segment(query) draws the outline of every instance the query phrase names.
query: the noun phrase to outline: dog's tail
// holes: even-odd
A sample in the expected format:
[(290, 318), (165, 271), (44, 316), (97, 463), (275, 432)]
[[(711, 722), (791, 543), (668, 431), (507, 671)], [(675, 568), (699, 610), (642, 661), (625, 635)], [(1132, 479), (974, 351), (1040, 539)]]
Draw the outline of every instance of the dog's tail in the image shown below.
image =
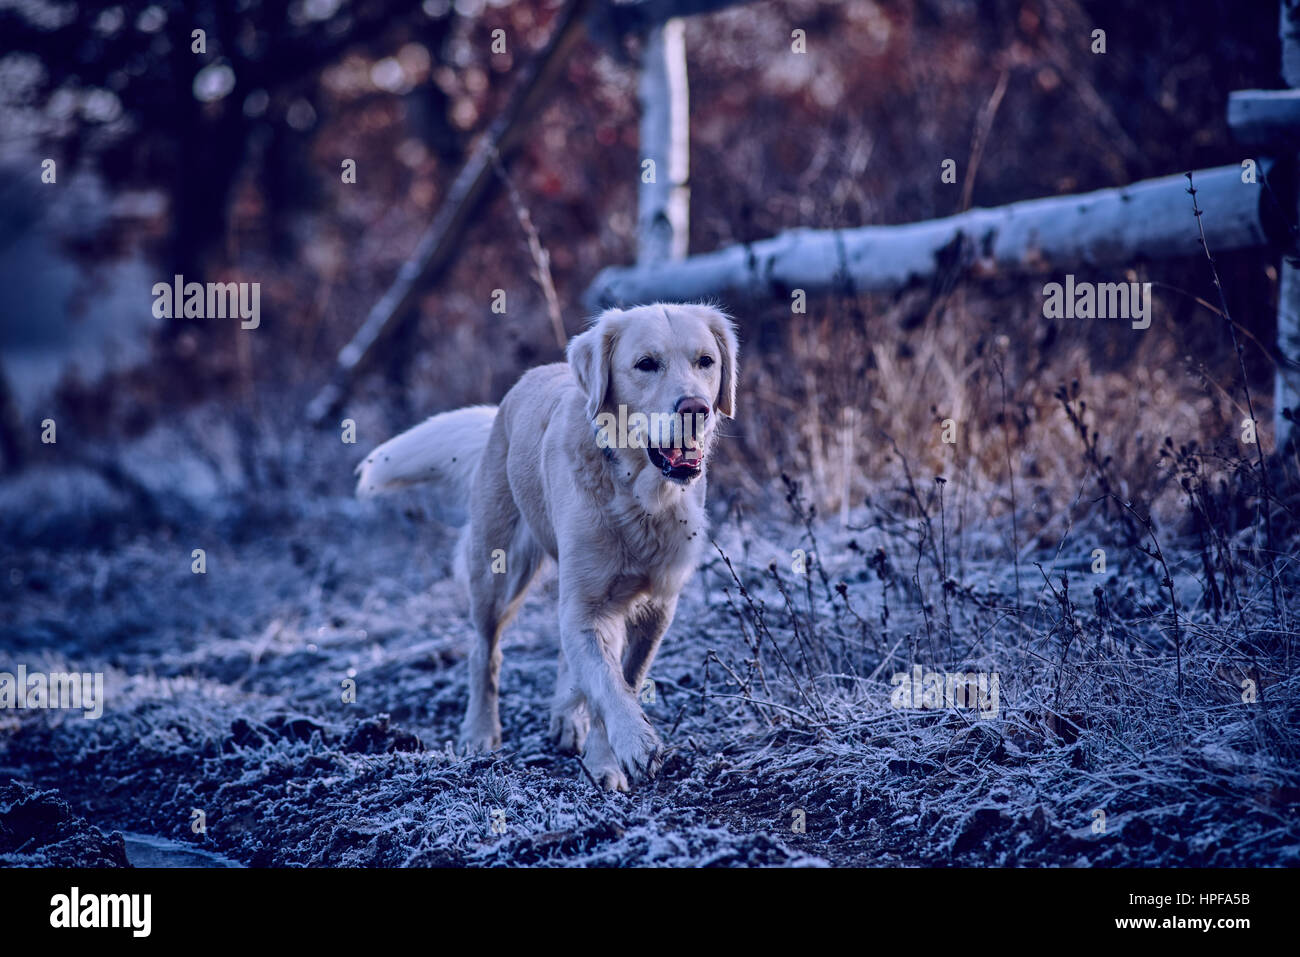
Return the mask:
[(456, 525), (466, 522), (470, 490), (481, 458), (488, 441), (497, 410), (495, 406), (479, 405), (438, 414), (378, 446), (357, 466), (358, 481), (356, 493), (359, 498), (370, 498), (399, 488), (426, 483), (436, 485), (436, 504), (443, 520)]

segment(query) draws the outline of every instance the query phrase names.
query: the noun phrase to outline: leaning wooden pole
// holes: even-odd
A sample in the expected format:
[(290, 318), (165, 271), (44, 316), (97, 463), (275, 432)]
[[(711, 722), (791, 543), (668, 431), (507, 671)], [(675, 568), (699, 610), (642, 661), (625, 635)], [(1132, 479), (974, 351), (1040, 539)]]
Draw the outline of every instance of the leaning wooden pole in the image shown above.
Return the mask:
[[(731, 295), (752, 298), (788, 298), (796, 288), (811, 293), (849, 287), (858, 292), (893, 293), (916, 283), (929, 283), (942, 271), (957, 270), (973, 276), (1015, 275), (1120, 265), (1169, 257), (1202, 255), (1189, 210), (1185, 175), (1179, 174), (1085, 194), (1044, 198), (989, 209), (979, 208), (942, 219), (900, 225), (860, 227), (842, 230), (795, 229), (751, 244), (728, 247), (677, 262), (606, 268), (586, 292), (589, 309), (667, 299), (689, 300)], [(1199, 199), (1206, 214), (1207, 240), (1217, 253), (1291, 242), (1259, 189), (1243, 185), (1239, 164), (1195, 173)]]
[(557, 27), (546, 47), (526, 68), (506, 109), (480, 138), (473, 151), (452, 182), (434, 220), (386, 293), (375, 303), (356, 334), (340, 353), (330, 380), (308, 405), (307, 416), (314, 425), (321, 425), (341, 407), (358, 375), (365, 370), (412, 316), (418, 294), (447, 270), (463, 245), (464, 236), (494, 182), (494, 156), (506, 157), (517, 145), (524, 128), (540, 111), (541, 103), (560, 72), (562, 65), (584, 33), (584, 16), (594, 0), (570, 0), (557, 19)]

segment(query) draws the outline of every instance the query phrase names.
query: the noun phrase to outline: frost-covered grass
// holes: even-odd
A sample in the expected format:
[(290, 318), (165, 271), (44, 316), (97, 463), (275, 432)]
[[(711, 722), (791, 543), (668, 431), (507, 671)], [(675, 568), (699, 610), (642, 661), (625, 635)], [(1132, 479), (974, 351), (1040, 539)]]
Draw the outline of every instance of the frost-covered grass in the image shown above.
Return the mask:
[[(845, 529), (812, 520), (796, 487), (788, 486), (797, 527), (777, 526), (765, 536), (734, 533), (709, 572), (719, 625), (710, 631), (710, 685), (694, 692), (732, 738), (759, 741), (730, 773), (749, 784), (749, 799), (774, 808), (801, 807), (829, 847), (917, 863), (1226, 866), (1299, 861), (1300, 741), (1293, 568), (1285, 555), (1268, 568), (1252, 562), (1248, 531), (1230, 552), (1236, 564), (1231, 607), (1215, 607), (1210, 591), (1226, 592), (1228, 575), (1186, 542), (1166, 541), (1160, 550), (1108, 545), (1109, 571), (1094, 558), (1099, 524), (1067, 531), (1051, 553), (1025, 556), (1019, 569), (982, 522), (971, 544), (940, 528), (939, 511), (907, 520), (884, 508), (853, 516)], [(999, 694), (995, 715), (964, 707), (918, 708), (897, 700), (893, 678), (919, 665), (927, 672), (997, 674)]]

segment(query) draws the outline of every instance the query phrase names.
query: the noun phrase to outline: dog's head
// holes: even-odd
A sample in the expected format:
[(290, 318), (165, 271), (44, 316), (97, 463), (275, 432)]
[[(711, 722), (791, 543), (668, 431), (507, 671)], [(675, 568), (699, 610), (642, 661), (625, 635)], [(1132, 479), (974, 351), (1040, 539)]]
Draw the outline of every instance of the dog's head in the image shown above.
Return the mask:
[(654, 468), (665, 481), (683, 485), (693, 482), (702, 472), (720, 418), (735, 416), (738, 347), (734, 322), (711, 306), (689, 304), (656, 304), (624, 310), (609, 310), (597, 317), (589, 329), (569, 342), (567, 359), (587, 400), (586, 412), (597, 430), (597, 441), (629, 466)]

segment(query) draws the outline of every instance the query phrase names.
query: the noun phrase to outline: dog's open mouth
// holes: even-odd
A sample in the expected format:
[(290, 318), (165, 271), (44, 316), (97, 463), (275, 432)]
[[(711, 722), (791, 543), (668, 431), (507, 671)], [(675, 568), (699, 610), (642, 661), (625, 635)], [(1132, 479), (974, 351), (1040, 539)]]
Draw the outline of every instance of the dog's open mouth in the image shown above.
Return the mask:
[(676, 447), (660, 449), (653, 447), (647, 447), (647, 454), (651, 463), (667, 478), (679, 481), (688, 481), (700, 476), (703, 460), (703, 451), (699, 449), (685, 449)]

